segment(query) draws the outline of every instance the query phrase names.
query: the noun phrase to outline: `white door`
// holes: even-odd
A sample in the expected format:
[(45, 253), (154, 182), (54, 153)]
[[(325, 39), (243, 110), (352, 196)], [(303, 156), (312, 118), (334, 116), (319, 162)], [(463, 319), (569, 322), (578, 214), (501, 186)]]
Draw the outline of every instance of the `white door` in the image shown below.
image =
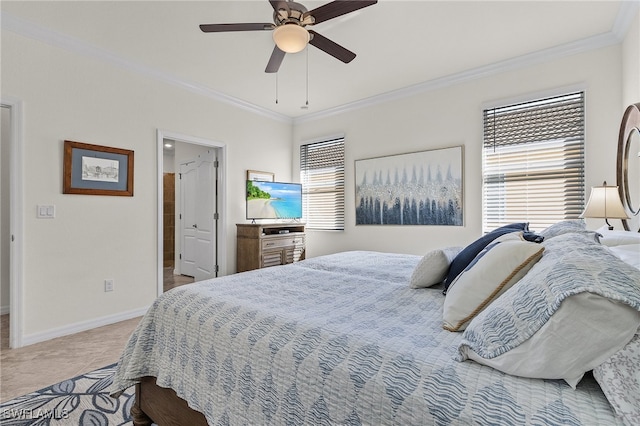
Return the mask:
[(192, 161), (180, 165), (181, 206), (180, 213), (181, 238), (180, 269), (180, 274), (195, 277), (196, 263), (196, 231), (196, 195), (195, 191), (197, 176), (196, 161)]
[(183, 274), (194, 276), (196, 282), (215, 277), (217, 272), (216, 263), (216, 225), (217, 221), (216, 204), (216, 188), (217, 174), (215, 150), (211, 149), (199, 155), (195, 160), (181, 166), (182, 222), (183, 237), (181, 266)]
[(195, 255), (196, 263), (195, 280), (198, 281), (215, 277), (215, 270), (216, 266), (215, 257), (215, 223), (215, 193), (216, 177), (215, 158), (213, 150), (208, 150), (206, 154), (201, 154), (196, 162), (197, 163), (196, 200), (196, 211), (195, 215), (196, 223), (196, 251)]

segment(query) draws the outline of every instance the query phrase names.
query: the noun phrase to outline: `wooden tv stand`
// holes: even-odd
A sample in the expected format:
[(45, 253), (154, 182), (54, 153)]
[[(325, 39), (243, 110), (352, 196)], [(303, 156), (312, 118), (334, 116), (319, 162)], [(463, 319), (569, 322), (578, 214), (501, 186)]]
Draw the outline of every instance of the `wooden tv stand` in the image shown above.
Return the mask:
[(305, 237), (304, 224), (237, 224), (237, 273), (255, 269), (292, 263), (305, 258)]

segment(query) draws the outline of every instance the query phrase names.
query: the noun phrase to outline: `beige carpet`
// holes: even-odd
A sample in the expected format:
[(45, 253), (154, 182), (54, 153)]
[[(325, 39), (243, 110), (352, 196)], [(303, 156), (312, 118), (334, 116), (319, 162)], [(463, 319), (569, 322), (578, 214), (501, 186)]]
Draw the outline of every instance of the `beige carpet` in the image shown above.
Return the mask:
[(4, 402), (11, 399), (102, 367), (117, 362), (128, 339), (141, 318), (133, 319), (71, 335), (62, 337), (16, 349), (8, 349), (9, 315), (2, 315), (0, 359), (0, 401)]
[[(62, 337), (16, 349), (9, 349), (9, 315), (2, 315), (0, 327), (0, 403), (43, 388), (62, 381), (108, 365), (117, 362), (129, 337), (141, 318), (133, 319), (71, 335)], [(172, 268), (164, 268), (164, 291), (193, 282), (193, 277), (172, 275)]]

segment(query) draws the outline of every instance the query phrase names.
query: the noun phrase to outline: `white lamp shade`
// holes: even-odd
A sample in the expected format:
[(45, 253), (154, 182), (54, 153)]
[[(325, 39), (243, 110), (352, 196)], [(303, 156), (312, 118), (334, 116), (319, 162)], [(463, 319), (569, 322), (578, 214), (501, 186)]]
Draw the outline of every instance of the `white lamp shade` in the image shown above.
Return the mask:
[(304, 28), (296, 24), (285, 24), (275, 28), (273, 32), (273, 39), (279, 49), (287, 53), (296, 53), (302, 51), (307, 45), (309, 41), (309, 32)]
[(605, 186), (600, 186), (592, 187), (591, 193), (586, 208), (580, 217), (583, 218), (587, 217), (592, 218), (614, 218), (625, 219), (629, 218), (621, 202), (617, 186)]

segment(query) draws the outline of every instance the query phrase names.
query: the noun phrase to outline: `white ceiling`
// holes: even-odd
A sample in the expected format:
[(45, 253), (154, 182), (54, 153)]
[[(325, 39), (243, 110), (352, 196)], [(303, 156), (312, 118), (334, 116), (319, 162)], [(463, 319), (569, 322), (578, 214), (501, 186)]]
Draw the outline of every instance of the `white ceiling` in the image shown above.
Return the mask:
[[(4, 29), (99, 57), (210, 96), (279, 117), (313, 116), (356, 103), (369, 101), (425, 86), (431, 83), (482, 72), (495, 67), (570, 53), (619, 42), (628, 26), (628, 15), (637, 11), (638, 1), (597, 1), (472, 1), (382, 0), (370, 7), (317, 25), (312, 29), (358, 54), (353, 62), (346, 65), (312, 46), (299, 54), (287, 54), (278, 74), (278, 101), (276, 105), (276, 75), (263, 73), (274, 45), (269, 31), (202, 34), (197, 25), (204, 23), (272, 22), (273, 10), (267, 0), (205, 1), (4, 1), (0, 3)], [(309, 10), (329, 2), (301, 0)], [(308, 109), (303, 108), (307, 99), (307, 56), (308, 60)]]

